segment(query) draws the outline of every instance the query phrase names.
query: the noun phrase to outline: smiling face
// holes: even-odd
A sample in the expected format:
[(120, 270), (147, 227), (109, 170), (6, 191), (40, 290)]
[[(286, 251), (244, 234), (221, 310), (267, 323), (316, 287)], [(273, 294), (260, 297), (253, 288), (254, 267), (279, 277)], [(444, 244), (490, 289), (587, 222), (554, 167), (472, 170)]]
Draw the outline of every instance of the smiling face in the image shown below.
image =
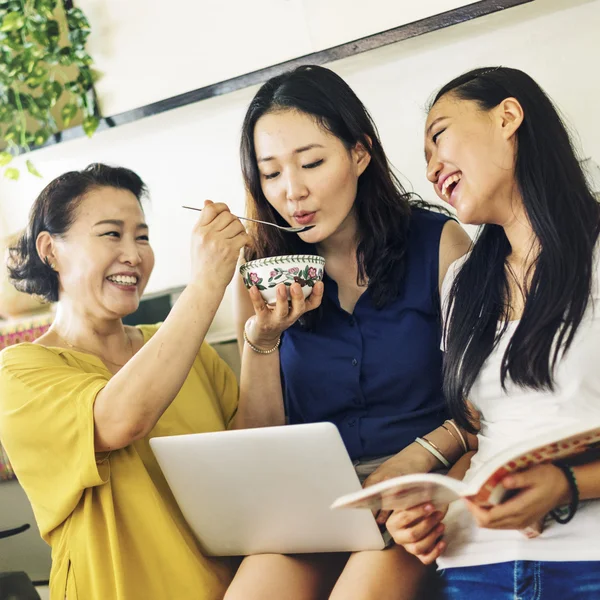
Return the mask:
[(455, 208), (462, 223), (477, 224), (491, 223), (504, 225), (513, 216), (516, 185), (515, 174), (516, 142), (516, 132), (523, 118), (522, 111), (517, 101), (509, 98), (489, 111), (482, 110), (476, 102), (459, 98), (451, 92), (438, 100), (431, 109), (427, 119), (425, 131), (425, 155), (427, 163), (427, 177), (432, 183), (437, 196)]
[(61, 301), (66, 300), (74, 307), (79, 307), (82, 312), (97, 318), (111, 319), (124, 317), (137, 309), (142, 295), (154, 266), (154, 255), (148, 239), (148, 230), (139, 201), (131, 191), (110, 187), (103, 187), (90, 190), (81, 201), (75, 211), (73, 223), (63, 236), (54, 238), (52, 259), (59, 274), (59, 297)]
[(265, 197), (286, 222), (293, 226), (314, 225), (312, 229), (299, 235), (307, 243), (321, 243), (335, 234), (347, 230), (353, 235), (356, 231), (353, 208), (357, 192), (358, 179), (368, 164), (370, 157), (361, 145), (348, 150), (341, 140), (321, 127), (310, 115), (293, 110), (266, 113), (257, 121), (254, 132), (254, 144), (261, 181), (261, 187)]

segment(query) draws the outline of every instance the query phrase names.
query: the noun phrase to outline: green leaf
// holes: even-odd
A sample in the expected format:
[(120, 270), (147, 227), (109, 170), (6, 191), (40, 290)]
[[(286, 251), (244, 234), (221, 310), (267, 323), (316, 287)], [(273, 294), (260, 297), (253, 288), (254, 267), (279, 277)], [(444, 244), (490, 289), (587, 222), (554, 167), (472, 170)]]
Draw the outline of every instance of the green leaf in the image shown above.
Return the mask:
[(21, 52), (23, 48), (23, 40), (18, 31), (14, 31), (7, 34), (3, 41), (3, 45), (5, 49)]
[(0, 107), (0, 123), (12, 123), (15, 118), (15, 112), (13, 108), (9, 106), (5, 105)]
[(73, 93), (74, 94), (80, 94), (84, 92), (81, 87), (79, 83), (76, 81), (69, 81), (64, 84), (65, 89)]
[(10, 167), (10, 168), (5, 169), (4, 173), (4, 177), (15, 181), (19, 179), (20, 174), (18, 169)]
[(61, 110), (61, 117), (65, 126), (65, 127), (69, 127), (68, 126), (77, 113), (78, 109), (77, 105), (73, 103), (68, 103), (63, 106)]
[(41, 146), (47, 141), (51, 134), (49, 130), (45, 128), (41, 128), (35, 132), (33, 141), (33, 145), (37, 146)]
[(104, 73), (96, 69), (91, 69), (90, 67), (89, 71), (93, 83), (95, 83), (100, 80)]
[(26, 84), (32, 89), (34, 89), (38, 87), (42, 84), (45, 79), (44, 75), (40, 77), (32, 76), (26, 79)]
[(51, 46), (58, 44), (60, 36), (60, 30), (59, 23), (54, 20), (49, 20), (47, 23), (47, 34)]
[(33, 164), (30, 160), (27, 160), (26, 163), (27, 168), (29, 172), (30, 173), (35, 176), (38, 177), (42, 178), (42, 176), (37, 170)]
[(89, 23), (86, 17), (82, 11), (78, 8), (73, 8), (67, 11), (66, 10), (67, 21), (68, 25), (71, 30), (78, 30), (89, 31), (90, 27)]
[[(83, 50), (78, 49), (74, 53), (73, 58), (73, 62), (74, 62), (81, 67), (88, 67), (92, 65), (93, 61), (91, 57)], [(87, 69), (84, 70), (87, 71)]]
[(82, 127), (84, 131), (88, 137), (92, 137), (97, 128), (99, 124), (98, 118), (94, 116), (87, 116), (83, 121)]
[(6, 130), (3, 137), (6, 142), (11, 142), (18, 143), (20, 138), (21, 132), (21, 128), (17, 126), (13, 125)]
[(72, 48), (70, 46), (62, 47), (59, 53), (59, 61), (62, 66), (69, 66), (73, 63), (74, 56), (72, 52)]
[(46, 111), (51, 108), (51, 101), (49, 97), (45, 95), (37, 98), (37, 104), (39, 108)]
[(83, 49), (85, 46), (88, 37), (91, 31), (78, 28), (74, 29), (70, 28), (69, 33), (69, 39), (72, 45), (79, 49)]
[(4, 166), (8, 164), (12, 161), (13, 157), (14, 156), (10, 153), (5, 151), (1, 152), (0, 153), (0, 167)]
[(49, 46), (50, 40), (47, 33), (47, 28), (40, 26), (35, 26), (32, 31), (31, 34), (33, 38), (40, 46), (45, 47)]
[(54, 11), (56, 7), (56, 0), (35, 0), (34, 5), (35, 10), (42, 16), (47, 19), (52, 19)]
[(61, 84), (57, 81), (52, 81), (46, 80), (43, 85), (43, 92), (45, 96), (49, 101), (52, 106), (54, 105), (63, 93), (63, 88)]
[(32, 56), (30, 51), (26, 50), (17, 55), (13, 61), (13, 65), (18, 67), (21, 72), (27, 75), (31, 75), (35, 68), (37, 63), (36, 58)]
[(93, 79), (90, 70), (86, 68), (81, 69), (76, 81), (80, 84), (82, 88), (86, 90), (92, 87)]
[(19, 12), (13, 12), (8, 14), (4, 17), (0, 26), (0, 31), (6, 32), (20, 30), (25, 24), (25, 18), (23, 14)]

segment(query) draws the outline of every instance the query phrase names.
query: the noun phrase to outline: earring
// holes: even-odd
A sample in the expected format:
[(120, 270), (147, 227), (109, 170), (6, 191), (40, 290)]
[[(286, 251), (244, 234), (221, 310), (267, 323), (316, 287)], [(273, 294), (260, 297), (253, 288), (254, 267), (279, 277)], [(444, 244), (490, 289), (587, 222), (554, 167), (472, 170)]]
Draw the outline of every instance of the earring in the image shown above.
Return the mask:
[(50, 262), (52, 263), (49, 263), (50, 268), (54, 271), (56, 271), (56, 266), (54, 262)]

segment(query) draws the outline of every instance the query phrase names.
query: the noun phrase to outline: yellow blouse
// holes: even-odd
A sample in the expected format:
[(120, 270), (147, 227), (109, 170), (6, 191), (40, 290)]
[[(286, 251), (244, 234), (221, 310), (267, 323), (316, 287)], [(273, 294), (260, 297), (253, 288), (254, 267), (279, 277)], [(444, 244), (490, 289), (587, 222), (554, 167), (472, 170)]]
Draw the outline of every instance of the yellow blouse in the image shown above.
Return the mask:
[[(177, 505), (148, 443), (151, 437), (224, 430), (230, 422), (237, 408), (238, 388), (235, 375), (208, 344), (204, 343), (178, 395), (148, 436), (118, 451), (96, 454), (94, 450), (93, 404), (97, 395), (109, 381), (111, 374), (98, 357), (72, 350), (25, 343), (7, 348), (0, 353), (0, 436), (19, 480), (30, 500), (43, 538), (51, 545), (53, 561), (50, 580), (50, 600), (213, 600), (222, 597), (231, 578), (229, 561), (204, 557)], [(157, 330), (159, 326), (140, 326), (146, 343)]]

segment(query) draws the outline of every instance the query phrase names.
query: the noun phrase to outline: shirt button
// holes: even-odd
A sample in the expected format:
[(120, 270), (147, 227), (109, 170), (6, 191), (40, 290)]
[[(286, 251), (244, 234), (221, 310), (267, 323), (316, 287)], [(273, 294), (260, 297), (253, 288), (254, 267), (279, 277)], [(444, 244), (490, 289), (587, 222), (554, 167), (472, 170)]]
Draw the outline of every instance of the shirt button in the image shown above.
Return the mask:
[(355, 325), (355, 321), (354, 317), (350, 317), (348, 321), (348, 322), (350, 326), (354, 326)]
[(356, 423), (356, 420), (354, 419), (350, 419), (348, 422), (349, 427), (354, 427)]
[(357, 359), (353, 358), (355, 359), (352, 359), (352, 364), (353, 366), (357, 366), (358, 362)]

